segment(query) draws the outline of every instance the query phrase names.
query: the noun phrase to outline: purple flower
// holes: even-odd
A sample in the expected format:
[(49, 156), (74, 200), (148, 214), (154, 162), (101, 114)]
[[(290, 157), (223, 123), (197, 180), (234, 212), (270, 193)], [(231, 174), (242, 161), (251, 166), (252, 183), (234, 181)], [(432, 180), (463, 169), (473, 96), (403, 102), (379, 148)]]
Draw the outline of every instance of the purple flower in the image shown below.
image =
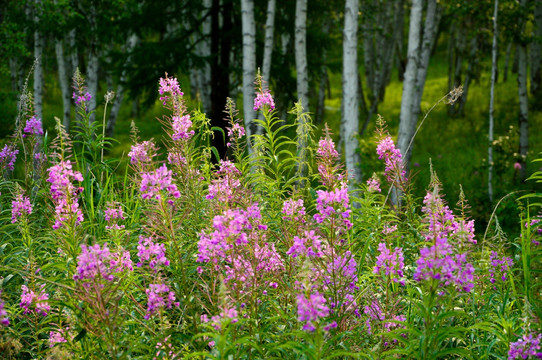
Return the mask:
[(19, 150), (15, 149), (14, 145), (10, 145), (6, 144), (0, 153), (0, 162), (1, 164), (5, 164), (5, 167), (11, 171), (15, 170), (14, 169), (14, 164), (16, 160)]
[(201, 323), (209, 323), (218, 331), (220, 331), (224, 322), (229, 321), (232, 323), (238, 323), (238, 311), (234, 308), (225, 307), (220, 313), (219, 315), (215, 315), (210, 320), (206, 314), (201, 316)]
[(379, 192), (379, 193), (381, 192), (380, 183), (377, 178), (373, 177), (367, 180), (367, 190), (374, 193)]
[[(228, 132), (228, 136), (229, 138), (240, 139), (244, 136), (245, 136), (245, 130), (243, 126), (242, 126), (238, 123), (233, 123), (233, 125), (232, 126), (227, 128)], [(231, 146), (231, 143), (228, 143), (228, 147)]]
[(158, 311), (164, 308), (171, 309), (173, 305), (177, 306), (181, 305), (177, 302), (175, 302), (175, 296), (174, 292), (170, 290), (168, 286), (164, 284), (150, 284), (148, 289), (146, 289), (147, 299), (148, 297), (147, 308), (147, 312), (145, 316), (147, 320)]
[(72, 99), (74, 99), (77, 106), (81, 105), (82, 106), (86, 109), (86, 103), (90, 102), (91, 98), (92, 100), (92, 95), (88, 92), (87, 92), (83, 94), (82, 91), (79, 91), (79, 93), (73, 92), (72, 95)]
[(212, 183), (209, 185), (207, 199), (215, 199), (220, 202), (226, 202), (234, 197), (234, 195), (241, 186), (239, 178), (241, 173), (230, 160), (223, 161), (221, 159), (219, 169), (215, 174), (217, 178), (212, 180)]
[(386, 178), (390, 184), (400, 184), (406, 182), (406, 171), (403, 164), (402, 159), (402, 155), (399, 149), (395, 148), (395, 144), (390, 136), (385, 136), (387, 137), (382, 138), (377, 146), (377, 154), (379, 155), (379, 159), (385, 159), (385, 172)]
[(23, 195), (21, 194), (16, 195), (16, 199), (12, 201), (12, 223), (15, 223), (19, 217), (23, 216), (23, 213), (30, 215), (32, 212), (32, 206), (28, 197), (23, 197)]
[[(169, 196), (176, 198), (180, 198), (180, 193), (178, 190), (176, 185), (171, 182), (173, 182), (172, 175), (172, 171), (167, 169), (167, 166), (164, 164), (154, 172), (142, 173), (142, 177), (140, 189), (143, 199), (148, 199), (155, 198), (156, 200), (160, 200), (162, 196), (161, 190), (165, 190)], [(173, 200), (168, 200), (169, 205), (173, 205)]]
[[(158, 91), (161, 96), (160, 99), (165, 106), (169, 98), (173, 96), (174, 102), (185, 94), (181, 90), (177, 78), (169, 78), (166, 73), (166, 78), (160, 78), (159, 83), (159, 89)], [(169, 92), (170, 96), (163, 94), (167, 94)]]
[[(317, 165), (321, 180), (324, 185), (330, 188), (335, 188), (339, 184), (340, 184), (344, 177), (343, 173), (339, 171), (340, 167), (337, 163), (339, 156), (338, 152), (335, 150), (335, 146), (331, 138), (328, 135), (320, 139), (317, 151)], [(327, 134), (329, 131), (326, 126), (325, 130)]]
[(339, 159), (339, 153), (336, 151), (334, 143), (332, 139), (328, 137), (324, 138), (320, 138), (317, 151), (317, 155), (323, 158), (328, 159), (335, 161)]
[(131, 146), (131, 150), (128, 154), (131, 159), (131, 164), (136, 165), (145, 165), (151, 162), (156, 153), (157, 149), (155, 145), (152, 141), (143, 141), (142, 143), (138, 143)]
[(343, 221), (346, 228), (350, 229), (353, 226), (349, 219), (350, 218), (349, 199), (348, 188), (344, 186), (333, 191), (317, 190), (318, 195), (316, 209), (317, 207), (318, 213), (313, 216), (317, 223), (321, 223), (330, 218), (338, 214)]
[(295, 258), (296, 256), (322, 257), (321, 246), (322, 239), (316, 234), (314, 230), (310, 231), (304, 231), (304, 237), (294, 236), (294, 243), (287, 252), (287, 254)]
[(283, 207), (282, 212), (285, 216), (283, 216), (283, 220), (300, 222), (305, 223), (304, 217), (306, 213), (305, 210), (303, 199), (294, 200), (292, 199), (288, 199), (283, 203)]
[(49, 295), (44, 291), (45, 284), (40, 285), (40, 293), (36, 294), (25, 285), (21, 286), (22, 291), (21, 298), (20, 307), (24, 309), (24, 314), (31, 313), (33, 309), (38, 315), (47, 316), (48, 311), (50, 311), (50, 306), (47, 301), (49, 299)]
[(49, 175), (47, 181), (51, 183), (51, 187), (50, 192), (55, 206), (56, 218), (52, 229), (57, 229), (65, 225), (65, 223), (75, 218), (75, 225), (79, 224), (84, 220), (82, 211), (79, 207), (77, 195), (83, 188), (76, 188), (71, 181), (84, 181), (80, 172), (72, 170), (72, 166), (70, 160), (62, 161), (58, 164), (48, 169)]
[(509, 257), (503, 256), (499, 259), (497, 252), (492, 251), (490, 255), (490, 266), (489, 271), (491, 279), (490, 280), (491, 284), (496, 282), (496, 274), (504, 283), (507, 279), (507, 275), (509, 271), (513, 264), (513, 260)]
[(275, 109), (275, 104), (272, 96), (270, 92), (266, 90), (267, 91), (262, 91), (257, 93), (255, 98), (254, 101), (254, 106), (253, 111), (257, 111), (263, 107), (264, 105), (268, 107), (268, 111)]
[(194, 134), (194, 130), (189, 131), (189, 128), (193, 125), (190, 119), (190, 115), (186, 115), (182, 116), (172, 116), (172, 127), (174, 132), (172, 136), (172, 140), (190, 139)]
[(139, 267), (143, 266), (143, 263), (148, 261), (150, 268), (155, 272), (159, 271), (158, 270), (157, 266), (169, 266), (170, 262), (165, 255), (165, 244), (153, 243), (152, 241), (152, 237), (145, 237), (141, 235), (139, 240), (138, 251), (137, 255), (140, 260), (137, 264), (138, 268)]
[(383, 269), (386, 276), (391, 276), (392, 281), (400, 283), (404, 285), (403, 273), (404, 265), (404, 258), (403, 253), (401, 248), (396, 248), (392, 254), (384, 242), (379, 244), (378, 250), (381, 252), (377, 258), (376, 264), (373, 271), (375, 274), (379, 274)]
[(25, 127), (22, 132), (24, 132), (23, 137), (27, 137), (27, 134), (38, 135), (42, 135), (44, 134), (42, 126), (42, 121), (34, 116), (33, 116), (27, 120)]
[(56, 331), (50, 331), (49, 336), (49, 347), (52, 348), (57, 344), (60, 343), (66, 343), (67, 341), (64, 337), (62, 332)]
[(383, 312), (377, 299), (375, 298), (374, 297), (370, 304), (365, 306), (364, 309), (364, 313), (369, 316), (366, 320), (367, 331), (370, 336), (372, 333), (372, 323), (376, 321), (377, 322), (379, 322), (385, 320), (385, 317)]
[[(76, 281), (99, 281), (103, 279), (110, 282), (114, 280), (114, 274), (121, 272), (126, 269), (133, 270), (133, 268), (129, 252), (117, 253), (111, 253), (106, 242), (102, 248), (98, 243), (92, 246), (88, 246), (84, 244), (81, 245), (82, 252), (77, 258), (77, 273), (72, 277)], [(88, 286), (90, 285), (84, 282), (83, 286)]]
[(515, 342), (510, 343), (510, 348), (508, 354), (508, 359), (512, 360), (520, 358), (522, 359), (526, 359), (530, 357), (542, 358), (542, 352), (538, 351), (542, 348), (540, 344), (542, 337), (542, 333), (535, 336), (532, 334), (525, 334), (522, 338)]
[(325, 305), (326, 301), (325, 297), (319, 293), (315, 292), (310, 294), (307, 299), (303, 294), (297, 294), (298, 317), (298, 321), (302, 322), (306, 322), (303, 327), (303, 330), (309, 331), (313, 332), (316, 328), (313, 322), (318, 321), (322, 318), (328, 316), (330, 311), (329, 307)]
[[(7, 326), (5, 327), (9, 326), (9, 320), (7, 312), (5, 309), (5, 302), (0, 298), (0, 325)], [(2, 290), (0, 290), (0, 295), (1, 297), (2, 291)]]
[(104, 212), (105, 216), (105, 220), (110, 224), (105, 227), (109, 230), (114, 229), (120, 230), (126, 227), (123, 225), (119, 226), (116, 222), (115, 220), (123, 220), (125, 219), (122, 208), (119, 204), (116, 208), (113, 204), (109, 204), (109, 208), (107, 208)]

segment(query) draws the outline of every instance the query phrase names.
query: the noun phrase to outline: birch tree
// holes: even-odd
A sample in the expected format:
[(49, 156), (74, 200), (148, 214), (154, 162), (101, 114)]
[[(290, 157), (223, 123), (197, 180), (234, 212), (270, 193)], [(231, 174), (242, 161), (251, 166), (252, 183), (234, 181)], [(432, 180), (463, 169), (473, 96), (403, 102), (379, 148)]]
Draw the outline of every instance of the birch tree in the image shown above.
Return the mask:
[(34, 0), (34, 12), (33, 16), (35, 25), (34, 38), (34, 56), (35, 60), (33, 89), (34, 93), (34, 112), (36, 117), (42, 119), (43, 117), (43, 56), (44, 37), (39, 25), (41, 12), (42, 0)]
[(519, 151), (521, 168), (520, 171), (520, 175), (521, 179), (525, 179), (526, 175), (526, 160), (528, 149), (528, 105), (527, 82), (527, 53), (525, 40), (522, 37), (525, 25), (525, 12), (527, 4), (527, 0), (520, 0), (520, 7), (522, 8), (521, 31), (520, 38), (517, 45), (518, 59), (518, 73), (517, 78), (518, 86), (519, 108), (519, 116), (518, 118), (520, 135), (519, 136)]
[(70, 84), (71, 72), (68, 59), (66, 57), (64, 52), (63, 39), (61, 38), (55, 38), (55, 52), (57, 61), (58, 69), (58, 75), (59, 83), (61, 90), (63, 105), (63, 118), (62, 123), (66, 130), (69, 131), (71, 114), (71, 100)]
[(495, 0), (494, 4), (493, 23), (493, 32), (492, 55), (491, 81), (490, 90), (489, 119), (489, 129), (488, 138), (489, 142), (488, 151), (488, 194), (490, 202), (493, 202), (493, 189), (492, 185), (493, 167), (493, 139), (494, 121), (493, 117), (494, 109), (494, 90), (497, 72), (497, 46), (498, 34), (497, 32), (498, 0)]
[[(254, 85), (256, 61), (256, 49), (255, 38), (256, 32), (254, 16), (254, 0), (241, 0), (242, 19), (243, 53), (242, 63), (243, 69), (242, 84), (243, 82), (243, 104), (245, 127), (247, 139), (249, 139), (253, 131), (253, 126), (252, 125), (255, 114), (253, 109), (254, 103), (255, 89)], [(250, 144), (250, 141), (248, 141), (249, 152), (252, 151)]]
[(90, 47), (88, 51), (87, 79), (88, 91), (92, 96), (92, 97), (89, 103), (89, 111), (92, 112), (89, 118), (90, 123), (94, 122), (96, 117), (95, 113), (97, 102), (97, 96), (99, 79), (98, 75), (99, 65), (98, 40), (97, 41), (98, 22), (96, 5), (92, 2), (89, 7), (89, 11), (88, 18), (91, 31), (91, 38)]
[(359, 0), (346, 0), (345, 6), (344, 17), (343, 46), (343, 62), (342, 95), (343, 109), (341, 122), (344, 124), (344, 141), (345, 159), (346, 167), (349, 178), (349, 188), (352, 189), (355, 183), (361, 181), (361, 172), (359, 166), (355, 166), (361, 161), (359, 155), (356, 151), (358, 144), (357, 138), (359, 127), (358, 104), (358, 77), (357, 54), (357, 36), (358, 24)]
[(307, 60), (306, 37), (307, 7), (307, 0), (296, 0), (295, 21), (295, 58), (297, 78), (297, 89), (298, 97), (301, 101), (303, 107), (308, 111), (309, 109), (308, 69)]
[(441, 13), (436, 0), (428, 0), (426, 15), (423, 31), (423, 39), (422, 36), (422, 10), (423, 12), (422, 0), (413, 0), (410, 16), (407, 62), (404, 79), (400, 116), (399, 131), (397, 144), (403, 155), (405, 167), (409, 170), (414, 135), (420, 110), (420, 106), (427, 74), (431, 51), (435, 42)]

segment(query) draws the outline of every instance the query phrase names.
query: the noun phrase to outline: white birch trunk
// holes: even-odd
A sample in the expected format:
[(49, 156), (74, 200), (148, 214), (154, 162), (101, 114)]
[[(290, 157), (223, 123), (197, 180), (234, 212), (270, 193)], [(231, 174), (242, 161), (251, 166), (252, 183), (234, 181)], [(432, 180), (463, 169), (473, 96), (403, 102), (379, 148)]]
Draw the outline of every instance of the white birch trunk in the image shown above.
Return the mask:
[(272, 57), (273, 46), (274, 38), (274, 28), (276, 8), (276, 0), (269, 0), (268, 2), (266, 23), (265, 26), (265, 33), (264, 50), (263, 57), (262, 76), (265, 81), (269, 81), (270, 77), (270, 73)]
[(19, 91), (17, 78), (18, 76), (18, 65), (17, 58), (13, 57), (9, 59), (10, 77), (11, 87), (12, 91), (17, 92)]
[(62, 39), (55, 39), (55, 50), (58, 68), (58, 75), (61, 91), (63, 103), (63, 125), (67, 131), (69, 131), (71, 114), (71, 100), (72, 102), (70, 87), (70, 81), (71, 75), (68, 71), (68, 66), (64, 52), (64, 48)]
[(508, 72), (510, 60), (511, 52), (513, 44), (513, 41), (510, 41), (507, 46), (505, 56), (505, 60), (503, 68), (503, 82), (507, 82)]
[(459, 100), (459, 104), (457, 113), (461, 116), (465, 115), (464, 114), (464, 110), (466, 103), (468, 99), (468, 95), (471, 81), (474, 75), (474, 69), (476, 64), (478, 60), (477, 56), (478, 48), (478, 41), (477, 37), (473, 37), (471, 41), (471, 47), (469, 55), (469, 62), (463, 86), (463, 92), (461, 97)]
[(412, 111), (414, 105), (414, 101), (416, 97), (415, 91), (419, 57), (420, 59), (420, 47), (421, 27), (423, 6), (422, 5), (422, 0), (413, 0), (410, 14), (409, 35), (408, 39), (407, 62), (404, 76), (398, 138), (397, 145), (403, 155), (405, 164), (407, 164), (407, 149), (414, 133), (417, 120)]
[(488, 191), (489, 201), (493, 203), (493, 189), (492, 185), (493, 169), (493, 142), (494, 120), (493, 116), (494, 110), (494, 89), (496, 80), (497, 66), (497, 46), (498, 34), (497, 32), (498, 0), (494, 0), (493, 28), (492, 58), (491, 82), (490, 89), (489, 119), (489, 129), (488, 138), (489, 142), (488, 151)]
[(75, 69), (79, 68), (78, 53), (76, 39), (76, 29), (72, 29), (72, 30), (68, 32), (67, 39), (69, 47), (70, 61), (71, 67), (70, 72), (70, 76), (73, 76)]
[[(39, 29), (34, 30), (34, 57), (36, 61), (34, 71), (34, 82), (33, 86), (34, 96), (34, 112), (37, 118), (43, 119), (43, 62), (42, 56), (44, 43), (44, 39)], [(34, 5), (34, 22), (37, 27), (39, 23), (39, 12), (38, 10), (41, 5), (41, 0), (35, 0)]]
[(300, 99), (305, 111), (309, 111), (308, 80), (307, 52), (306, 47), (306, 33), (307, 11), (307, 0), (296, 0), (295, 21), (295, 58), (297, 78), (297, 88), (298, 98)]
[[(256, 33), (254, 15), (254, 0), (241, 0), (242, 18), (243, 50), (243, 74), (242, 78), (243, 88), (243, 104), (245, 128), (247, 139), (249, 139), (253, 132), (253, 120), (255, 117), (255, 113), (253, 109), (254, 105), (255, 88), (254, 83), (255, 78), (256, 58), (255, 60), (256, 52), (255, 35)], [(250, 141), (248, 141), (248, 149), (251, 153)]]
[(210, 42), (212, 19), (211, 21), (211, 16), (207, 16), (212, 6), (212, 0), (203, 0), (203, 7), (204, 7), (202, 15), (206, 17), (202, 24), (202, 39), (196, 47), (197, 54), (204, 59), (204, 65), (198, 69), (198, 87), (203, 113), (209, 114), (211, 110), (211, 69), (210, 65), (211, 47)]
[[(520, 179), (526, 179), (526, 160), (528, 149), (528, 105), (527, 82), (527, 53), (526, 44), (522, 42), (517, 43), (518, 59), (518, 74), (517, 78), (518, 86), (519, 108), (519, 152), (521, 159)], [(520, 6), (524, 8), (528, 5), (526, 0), (521, 0)], [(522, 20), (522, 24), (521, 31), (524, 32), (525, 20)]]
[(97, 97), (99, 78), (98, 72), (99, 70), (99, 62), (98, 45), (96, 37), (97, 30), (96, 15), (96, 9), (94, 5), (91, 5), (89, 10), (90, 14), (89, 16), (90, 26), (92, 30), (91, 41), (88, 58), (87, 71), (87, 81), (88, 91), (92, 96), (90, 101), (88, 110), (92, 112), (89, 118), (89, 123), (94, 123), (96, 116), (95, 112), (97, 104)]
[(345, 6), (344, 19), (343, 46), (343, 57), (342, 100), (343, 104), (342, 121), (344, 124), (344, 146), (346, 167), (349, 179), (349, 189), (352, 190), (355, 184), (361, 181), (361, 171), (358, 165), (360, 158), (356, 151), (358, 144), (357, 138), (359, 129), (358, 102), (358, 80), (357, 57), (357, 36), (358, 24), (359, 0), (346, 0)]

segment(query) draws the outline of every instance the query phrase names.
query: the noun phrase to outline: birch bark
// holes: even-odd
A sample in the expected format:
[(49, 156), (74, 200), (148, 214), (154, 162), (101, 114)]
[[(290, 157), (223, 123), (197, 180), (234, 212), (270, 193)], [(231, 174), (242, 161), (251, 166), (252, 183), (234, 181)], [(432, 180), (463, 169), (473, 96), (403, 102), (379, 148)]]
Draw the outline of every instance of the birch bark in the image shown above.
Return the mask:
[(307, 111), (309, 111), (308, 82), (308, 69), (307, 62), (306, 39), (307, 6), (307, 0), (296, 0), (295, 25), (295, 57), (297, 77), (297, 87), (298, 97), (301, 101), (303, 108)]
[(489, 129), (488, 138), (489, 142), (488, 151), (488, 191), (489, 201), (493, 203), (493, 189), (492, 185), (493, 169), (493, 141), (494, 121), (493, 117), (494, 109), (494, 90), (497, 72), (497, 55), (498, 25), (497, 21), (498, 13), (498, 0), (494, 0), (493, 27), (492, 57), (491, 83), (490, 88), (489, 120)]
[[(520, 179), (526, 179), (526, 160), (528, 149), (528, 105), (527, 82), (527, 51), (525, 42), (521, 38), (517, 45), (518, 57), (518, 74), (517, 78), (518, 86), (519, 108), (519, 118), (518, 116), (520, 136), (519, 137), (519, 149), (521, 169), (520, 170)], [(527, 0), (521, 0), (520, 5), (524, 10), (527, 5)], [(525, 25), (525, 20), (522, 18), (521, 32), (523, 33)]]
[(67, 58), (65, 57), (64, 50), (63, 41), (60, 37), (55, 40), (55, 50), (58, 68), (58, 75), (61, 91), (63, 103), (63, 118), (62, 123), (66, 130), (69, 131), (71, 114), (71, 101), (70, 82), (71, 74), (69, 74), (68, 69)]
[(92, 30), (91, 41), (88, 58), (87, 73), (87, 81), (88, 91), (92, 96), (92, 97), (89, 103), (89, 110), (92, 114), (89, 117), (89, 123), (94, 123), (96, 116), (95, 112), (97, 104), (97, 97), (99, 77), (98, 73), (99, 65), (98, 42), (96, 38), (97, 26), (97, 19), (96, 8), (94, 4), (91, 4), (89, 10), (89, 18), (90, 26)]
[[(247, 139), (253, 134), (253, 120), (255, 116), (254, 108), (255, 85), (254, 87), (256, 60), (256, 51), (255, 36), (256, 32), (254, 16), (254, 0), (241, 0), (242, 20), (243, 48), (243, 74), (242, 78), (243, 88), (243, 107), (245, 128)], [(248, 140), (248, 150), (253, 151)]]
[(44, 41), (44, 38), (39, 28), (40, 16), (40, 9), (42, 2), (41, 0), (34, 0), (34, 21), (36, 28), (34, 32), (34, 57), (36, 61), (34, 71), (34, 82), (33, 86), (34, 96), (34, 112), (37, 118), (43, 119), (43, 61), (42, 57)]

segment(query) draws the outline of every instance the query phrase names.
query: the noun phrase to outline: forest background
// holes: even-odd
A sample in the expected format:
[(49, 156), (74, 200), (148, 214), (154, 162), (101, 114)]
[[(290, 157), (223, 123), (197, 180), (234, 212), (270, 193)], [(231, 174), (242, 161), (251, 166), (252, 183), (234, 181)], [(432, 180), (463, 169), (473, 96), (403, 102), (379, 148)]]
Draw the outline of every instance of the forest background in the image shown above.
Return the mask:
[[(34, 94), (35, 114), (43, 120), (44, 129), (54, 136), (54, 116), (61, 118), (68, 129), (75, 116), (71, 78), (76, 67), (87, 77), (89, 93), (98, 95), (89, 103), (96, 119), (103, 118), (104, 95), (111, 90), (116, 94), (106, 112), (107, 134), (118, 141), (108, 156), (117, 157), (130, 151), (130, 121), (140, 129), (142, 139), (161, 139), (161, 124), (154, 119), (160, 114), (157, 79), (167, 74), (178, 77), (192, 107), (200, 107), (217, 127), (226, 128), (223, 112), (227, 96), (236, 100), (249, 134), (260, 130), (250, 123), (253, 118), (254, 81), (258, 68), (274, 96), (278, 113), (286, 121), (294, 121), (287, 105), (299, 99), (320, 130), (327, 122), (345, 159), (347, 170), (357, 181), (366, 181), (374, 172), (383, 173), (383, 167), (374, 156), (376, 145), (374, 134), (376, 116), (381, 113), (404, 156), (417, 184), (415, 194), (421, 198), (429, 181), (430, 163), (439, 175), (449, 204), (456, 203), (462, 185), (479, 231), (483, 231), (496, 203), (508, 194), (534, 190), (535, 183), (524, 180), (541, 166), (533, 162), (542, 148), (542, 0), (448, 1), (425, 0), (315, 1), (238, 0), (166, 1), (105, 0), (101, 1), (34, 0), (30, 1), (4, 0), (0, 2), (0, 143), (7, 142), (15, 127), (18, 99), (27, 77)], [(518, 233), (516, 195), (500, 201), (495, 213), (501, 226), (511, 234)], [(221, 132), (216, 133), (214, 146), (224, 158), (226, 149)], [(408, 153), (407, 148), (418, 125), (435, 103), (435, 107), (420, 128)], [(461, 96), (451, 105), (450, 97)]]

